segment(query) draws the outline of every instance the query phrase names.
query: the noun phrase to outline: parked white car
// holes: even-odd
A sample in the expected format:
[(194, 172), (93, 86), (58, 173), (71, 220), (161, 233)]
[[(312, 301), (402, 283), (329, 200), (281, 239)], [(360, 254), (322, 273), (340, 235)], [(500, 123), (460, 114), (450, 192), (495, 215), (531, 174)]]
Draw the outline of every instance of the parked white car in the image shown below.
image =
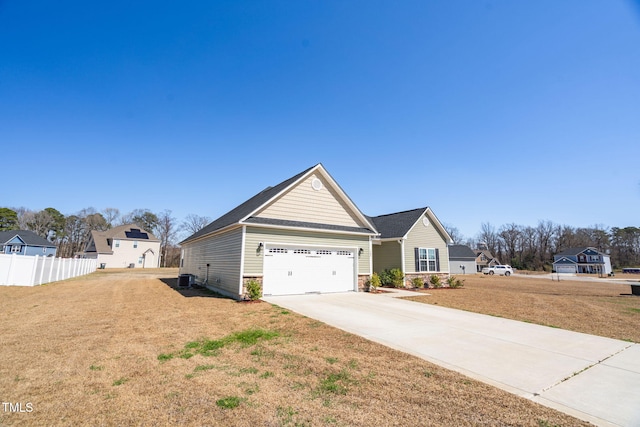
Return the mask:
[(494, 275), (494, 274), (499, 275), (510, 276), (513, 272), (513, 268), (509, 265), (495, 265), (497, 266), (483, 268), (482, 271), (483, 274)]

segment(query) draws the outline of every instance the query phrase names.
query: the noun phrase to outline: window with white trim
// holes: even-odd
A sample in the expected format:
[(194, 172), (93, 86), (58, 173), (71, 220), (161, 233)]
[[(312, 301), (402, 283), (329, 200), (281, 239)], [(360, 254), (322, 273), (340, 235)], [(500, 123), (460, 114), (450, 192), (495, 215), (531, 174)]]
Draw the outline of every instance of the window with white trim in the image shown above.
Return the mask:
[(311, 253), (312, 252), (308, 249), (294, 249), (294, 254), (305, 254), (310, 255)]
[(134, 241), (133, 244), (133, 248), (138, 248), (138, 241)]
[(20, 245), (12, 245), (11, 248), (11, 252), (14, 253), (20, 253), (22, 250), (22, 246)]
[(118, 248), (120, 245), (120, 240), (116, 240), (118, 239), (114, 240), (114, 247)]
[(417, 248), (417, 263), (418, 271), (423, 272), (433, 272), (438, 271), (438, 263), (437, 250), (434, 248)]

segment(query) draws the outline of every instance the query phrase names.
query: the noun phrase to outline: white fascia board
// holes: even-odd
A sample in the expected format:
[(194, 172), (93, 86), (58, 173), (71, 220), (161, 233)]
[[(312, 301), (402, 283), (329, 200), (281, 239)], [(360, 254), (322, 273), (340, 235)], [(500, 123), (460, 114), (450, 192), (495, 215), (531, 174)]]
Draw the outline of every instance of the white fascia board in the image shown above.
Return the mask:
[(395, 241), (399, 243), (405, 240), (406, 240), (406, 236), (402, 237), (392, 237), (388, 238), (374, 239), (380, 242), (388, 242)]
[(425, 210), (424, 214), (428, 214), (431, 219), (435, 222), (435, 224), (448, 241), (448, 245), (453, 243), (453, 241), (451, 237), (444, 227), (435, 214), (431, 209), (432, 208), (427, 207), (426, 212)]
[(371, 232), (360, 232), (340, 230), (335, 230), (319, 228), (307, 228), (291, 226), (286, 226), (271, 224), (249, 223), (242, 223), (241, 226), (247, 226), (264, 228), (277, 229), (299, 231), (319, 232), (335, 234), (353, 235), (364, 236), (371, 236), (375, 234)]
[(222, 228), (218, 229), (192, 240), (188, 241), (189, 242), (183, 241), (178, 244), (181, 246), (185, 246), (182, 244), (186, 243), (189, 244), (208, 238), (212, 237), (218, 234), (222, 234), (224, 232), (230, 231), (234, 229), (242, 226), (242, 224), (234, 223), (229, 225)]

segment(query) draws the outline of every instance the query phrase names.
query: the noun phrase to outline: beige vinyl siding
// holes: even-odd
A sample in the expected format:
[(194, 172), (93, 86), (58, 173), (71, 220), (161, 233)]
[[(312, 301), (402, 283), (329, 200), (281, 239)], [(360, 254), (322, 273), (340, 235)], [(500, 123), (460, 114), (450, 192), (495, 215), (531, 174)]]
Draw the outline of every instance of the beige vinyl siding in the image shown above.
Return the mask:
[(363, 252), (358, 259), (358, 274), (371, 274), (370, 269), (369, 236), (353, 236), (338, 234), (328, 234), (328, 233), (273, 229), (247, 226), (246, 230), (245, 245), (244, 276), (261, 276), (263, 273), (263, 251), (258, 251), (259, 242), (266, 243), (299, 244), (302, 246), (308, 245), (319, 246), (344, 247), (349, 248), (362, 248)]
[(444, 236), (440, 234), (434, 225), (434, 221), (427, 217), (431, 223), (427, 226), (423, 225), (422, 219), (418, 220), (414, 226), (410, 231), (405, 242), (405, 273), (409, 273), (416, 272), (415, 249), (419, 247), (426, 248), (436, 248), (439, 252), (439, 258), (440, 272), (446, 273), (449, 272), (449, 260), (448, 247)]
[(401, 262), (401, 246), (396, 240), (383, 242), (381, 245), (373, 245), (373, 271), (379, 274), (387, 269), (398, 268), (402, 269)]
[[(197, 283), (204, 283), (206, 279), (208, 286), (219, 290), (232, 296), (239, 296), (241, 261), (242, 237), (242, 229), (238, 228), (221, 234), (183, 245), (184, 257), (184, 263), (180, 270), (180, 274), (195, 274)], [(210, 263), (208, 278), (206, 263)]]
[[(254, 216), (258, 217), (288, 220), (356, 227), (366, 226), (359, 222), (356, 217), (345, 204), (321, 174), (313, 174)], [(318, 192), (312, 188), (312, 181), (317, 178), (322, 182), (322, 188)]]

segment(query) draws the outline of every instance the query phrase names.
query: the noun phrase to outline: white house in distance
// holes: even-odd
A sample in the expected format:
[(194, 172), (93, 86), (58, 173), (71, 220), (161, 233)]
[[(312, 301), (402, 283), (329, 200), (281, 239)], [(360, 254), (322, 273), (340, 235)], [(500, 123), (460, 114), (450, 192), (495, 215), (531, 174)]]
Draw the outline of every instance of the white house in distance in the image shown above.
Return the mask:
[(84, 252), (78, 254), (83, 258), (96, 258), (100, 268), (158, 268), (160, 263), (160, 241), (152, 234), (134, 224), (127, 224), (104, 231), (92, 231)]

